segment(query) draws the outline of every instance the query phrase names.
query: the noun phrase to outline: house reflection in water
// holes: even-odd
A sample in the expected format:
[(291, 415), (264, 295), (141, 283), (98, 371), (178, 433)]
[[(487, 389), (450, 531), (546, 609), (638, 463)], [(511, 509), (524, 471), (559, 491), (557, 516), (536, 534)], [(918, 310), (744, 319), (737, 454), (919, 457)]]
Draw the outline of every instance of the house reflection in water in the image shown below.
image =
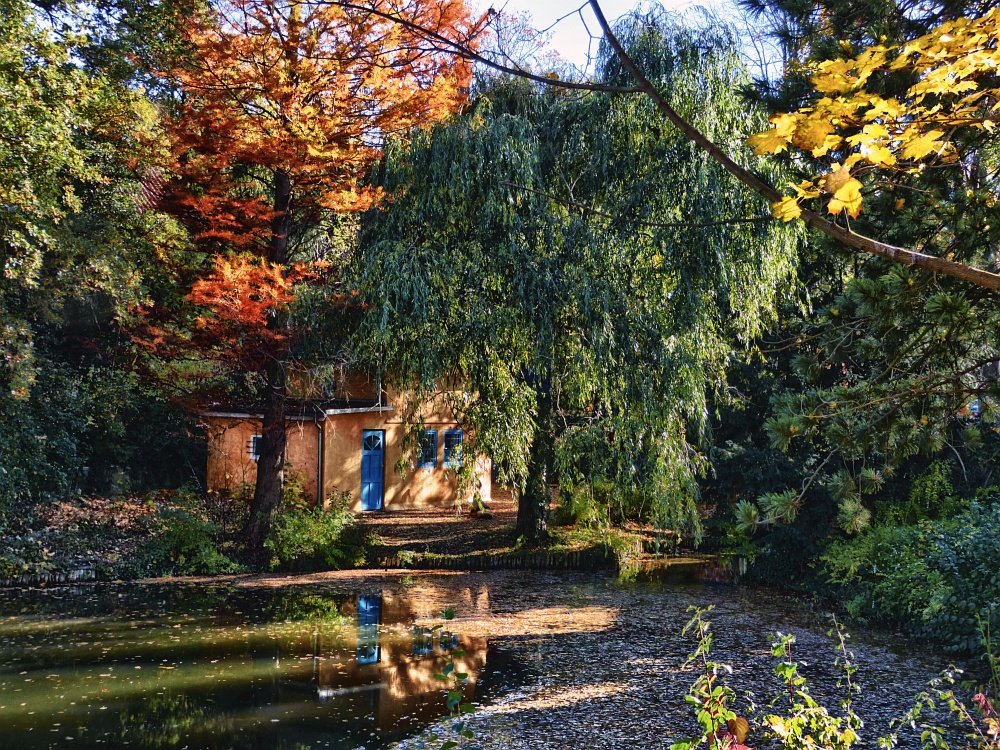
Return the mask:
[(340, 604), (340, 614), (357, 617), (357, 627), (342, 631), (336, 636), (317, 634), (313, 635), (312, 659), (300, 659), (283, 674), (281, 702), (301, 700), (310, 692), (337, 714), (346, 712), (345, 720), (368, 719), (380, 733), (389, 734), (408, 725), (433, 720), (446, 715), (446, 690), (454, 685), (433, 678), (452, 660), (456, 672), (470, 675), (463, 690), (466, 701), (473, 698), (477, 681), (486, 662), (487, 642), (485, 638), (474, 638), (421, 626), (412, 625), (414, 614), (405, 597), (388, 594), (365, 594)]
[(382, 599), (381, 595), (358, 596), (358, 635), (357, 664), (362, 665), (379, 663), (381, 656), (379, 638), (380, 632)]
[(414, 625), (412, 632), (412, 656), (422, 656), (433, 653), (434, 648), (434, 631), (429, 628)]

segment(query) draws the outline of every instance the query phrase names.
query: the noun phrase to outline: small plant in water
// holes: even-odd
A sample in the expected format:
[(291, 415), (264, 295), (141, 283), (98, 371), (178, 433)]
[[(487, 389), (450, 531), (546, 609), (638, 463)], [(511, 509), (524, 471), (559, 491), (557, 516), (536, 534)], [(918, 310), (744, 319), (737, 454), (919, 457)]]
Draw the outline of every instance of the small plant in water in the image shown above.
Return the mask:
[(778, 633), (772, 645), (772, 654), (779, 660), (773, 672), (786, 684), (786, 691), (771, 702), (772, 708), (787, 697), (789, 705), (787, 714), (771, 714), (764, 717), (765, 735), (778, 739), (785, 748), (808, 750), (827, 748), (831, 750), (847, 750), (859, 740), (858, 731), (864, 723), (852, 709), (852, 698), (856, 688), (851, 678), (856, 670), (853, 661), (853, 654), (846, 649), (846, 636), (834, 620), (834, 631), (838, 639), (838, 653), (837, 664), (843, 672), (839, 685), (846, 688), (846, 698), (840, 703), (845, 715), (836, 718), (811, 697), (805, 679), (799, 674), (798, 665), (792, 658), (792, 648), (795, 641), (794, 635)]
[[(440, 746), (439, 750), (450, 750), (463, 747), (469, 750), (476, 750), (469, 744), (474, 738), (474, 733), (469, 730), (463, 717), (476, 711), (475, 707), (464, 700), (464, 688), (468, 682), (469, 674), (457, 670), (455, 659), (464, 657), (466, 652), (459, 648), (451, 648), (450, 659), (440, 673), (435, 674), (433, 678), (444, 683), (449, 683), (447, 697), (447, 708), (452, 721), (450, 728), (455, 738), (445, 740)], [(437, 624), (432, 628), (432, 632), (439, 632), (439, 644), (443, 645), (446, 634), (443, 624)], [(455, 619), (455, 608), (448, 608), (441, 613), (442, 620), (450, 621)], [(441, 737), (432, 734), (429, 739), (436, 743)], [(457, 645), (457, 638), (449, 639)]]

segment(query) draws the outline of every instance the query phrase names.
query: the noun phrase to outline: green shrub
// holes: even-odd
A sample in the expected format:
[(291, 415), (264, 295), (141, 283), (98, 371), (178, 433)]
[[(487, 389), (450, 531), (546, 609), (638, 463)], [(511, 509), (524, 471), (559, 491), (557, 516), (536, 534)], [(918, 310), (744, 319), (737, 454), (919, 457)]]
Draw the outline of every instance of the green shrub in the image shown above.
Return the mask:
[(574, 484), (564, 480), (560, 487), (560, 502), (553, 515), (553, 523), (560, 526), (577, 525), (596, 528), (606, 528), (612, 525), (634, 522), (644, 523), (656, 521), (656, 504), (652, 495), (648, 490), (620, 487), (612, 481), (600, 479), (592, 482), (581, 481)]
[(947, 460), (938, 460), (931, 463), (913, 479), (905, 496), (876, 503), (876, 518), (879, 525), (897, 525), (901, 526), (914, 525), (924, 520), (934, 520), (950, 518), (962, 512), (969, 505), (955, 490), (953, 482), (953, 467)]
[(203, 574), (212, 575), (239, 571), (239, 566), (219, 549), (217, 542), (219, 526), (207, 516), (204, 500), (192, 493), (177, 493), (168, 504), (160, 506), (156, 514), (150, 522), (150, 535), (141, 546), (137, 561), (139, 574), (154, 576)]
[(948, 520), (928, 521), (905, 527), (874, 527), (855, 538), (832, 544), (821, 558), (826, 574), (846, 593), (845, 605), (851, 614), (860, 618), (892, 620), (909, 624), (919, 634), (935, 638), (951, 650), (978, 651), (980, 647), (979, 621), (1000, 620), (1000, 503), (990, 506), (974, 503), (964, 512)]
[(364, 563), (365, 552), (369, 542), (367, 533), (357, 524), (353, 515), (348, 509), (350, 502), (350, 492), (337, 495), (328, 509), (303, 507), (293, 504), (277, 516), (265, 544), (271, 555), (270, 566), (271, 570), (306, 571), (337, 569), (356, 567)]
[(50, 549), (52, 545), (51, 535), (43, 531), (30, 533), (20, 536), (0, 536), (0, 580), (16, 579), (24, 575), (35, 576), (50, 572), (54, 567), (52, 563), (53, 555)]

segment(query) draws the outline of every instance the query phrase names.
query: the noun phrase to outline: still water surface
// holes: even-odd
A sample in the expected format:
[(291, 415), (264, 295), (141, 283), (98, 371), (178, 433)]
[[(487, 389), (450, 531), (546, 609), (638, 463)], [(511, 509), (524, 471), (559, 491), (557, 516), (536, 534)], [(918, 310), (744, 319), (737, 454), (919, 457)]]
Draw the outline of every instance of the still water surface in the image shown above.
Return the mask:
[[(0, 590), (0, 749), (37, 750), (52, 748), (187, 748), (191, 750), (301, 750), (305, 748), (382, 748), (417, 732), (446, 712), (442, 683), (433, 677), (453, 658), (458, 671), (469, 673), (465, 699), (480, 704), (494, 702), (551, 666), (564, 670), (553, 647), (553, 665), (530, 664), (518, 642), (532, 642), (528, 636), (594, 631), (604, 643), (639, 623), (644, 631), (676, 631), (686, 604), (730, 600), (728, 587), (657, 580), (620, 585), (611, 578), (578, 574), (388, 574), (309, 579), (102, 585), (28, 591)], [(894, 656), (893, 682), (905, 678), (917, 686), (929, 674), (927, 659)], [(632, 640), (658, 653), (672, 648), (681, 662), (686, 645), (670, 640), (678, 634), (664, 632), (664, 645)], [(445, 607), (455, 607), (463, 617), (447, 624), (437, 617)], [(643, 607), (654, 617), (677, 609), (669, 625), (643, 618)], [(743, 608), (773, 606), (749, 598)], [(785, 618), (781, 611), (768, 612), (767, 619)], [(628, 653), (639, 646), (622, 644)], [(824, 626), (806, 622), (816, 632)]]
[(0, 747), (24, 750), (61, 747), (320, 748), (380, 748), (446, 713), (441, 682), (433, 678), (453, 658), (457, 669), (470, 675), (465, 691), (468, 700), (489, 695), (504, 659), (495, 655), (486, 669), (488, 642), (446, 629), (433, 630), (433, 617), (410, 606), (421, 591), (383, 592), (377, 584), (351, 593), (327, 587), (251, 588), (206, 585), (104, 586), (0, 594)]

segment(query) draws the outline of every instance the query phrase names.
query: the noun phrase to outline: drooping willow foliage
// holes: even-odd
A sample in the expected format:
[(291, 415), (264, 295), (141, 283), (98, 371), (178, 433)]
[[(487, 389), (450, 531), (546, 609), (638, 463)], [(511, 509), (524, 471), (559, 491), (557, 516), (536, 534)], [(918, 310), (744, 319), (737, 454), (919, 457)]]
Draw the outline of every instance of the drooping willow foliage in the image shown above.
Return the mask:
[[(493, 458), (516, 484), (529, 478), (532, 461), (547, 461), (549, 484), (576, 485), (603, 480), (625, 493), (640, 492), (655, 499), (655, 518), (666, 526), (698, 532), (696, 476), (708, 467), (700, 449), (711, 392), (721, 388), (726, 360), (767, 322), (794, 272), (797, 232), (771, 221), (768, 206), (662, 121), (645, 97), (542, 90), (520, 81), (500, 81), (476, 97), (460, 118), (418, 135), (408, 146), (388, 150), (378, 180), (391, 199), (364, 223), (357, 285), (370, 310), (359, 341), (386, 381), (428, 398), (442, 390), (470, 431), (470, 447)], [(663, 13), (627, 17), (617, 29), (678, 110), (731, 154), (767, 118), (744, 105), (737, 91), (748, 79), (727, 29), (687, 29)], [(747, 156), (747, 165), (776, 183), (781, 177), (769, 161)], [(606, 55), (605, 77), (620, 77)]]

